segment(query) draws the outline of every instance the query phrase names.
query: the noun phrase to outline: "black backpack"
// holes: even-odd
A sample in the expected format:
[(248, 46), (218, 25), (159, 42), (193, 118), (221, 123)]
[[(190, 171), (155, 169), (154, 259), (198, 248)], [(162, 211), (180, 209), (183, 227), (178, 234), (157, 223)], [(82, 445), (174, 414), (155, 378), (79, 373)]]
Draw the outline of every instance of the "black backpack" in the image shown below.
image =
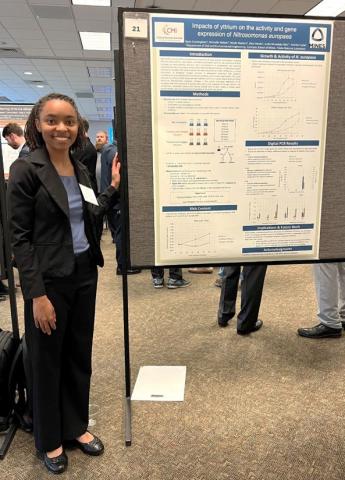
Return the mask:
[(32, 431), (32, 422), (30, 413), (29, 396), (26, 378), (26, 368), (23, 367), (29, 362), (26, 357), (26, 350), (25, 337), (18, 343), (15, 339), (12, 332), (6, 331), (0, 329), (0, 431), (7, 430), (13, 417), (22, 429), (26, 431)]

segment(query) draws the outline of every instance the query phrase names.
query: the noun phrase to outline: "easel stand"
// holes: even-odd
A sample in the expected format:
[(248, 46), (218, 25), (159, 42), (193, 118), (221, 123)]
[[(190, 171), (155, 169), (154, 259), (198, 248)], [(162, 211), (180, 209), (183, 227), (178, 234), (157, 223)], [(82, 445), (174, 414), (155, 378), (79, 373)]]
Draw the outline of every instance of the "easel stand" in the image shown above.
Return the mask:
[(114, 129), (114, 136), (117, 140), (118, 148), (121, 164), (121, 242), (123, 263), (122, 268), (123, 307), (124, 345), (125, 369), (125, 445), (130, 447), (132, 442), (131, 421), (131, 388), (130, 365), (129, 330), (128, 299), (128, 278), (127, 274), (129, 263), (129, 228), (128, 205), (128, 183), (126, 159), (127, 157), (125, 131), (122, 114), (124, 107), (124, 97), (122, 89), (120, 85), (120, 64), (119, 51), (114, 51), (114, 60), (116, 103), (117, 107), (114, 111), (115, 128)]

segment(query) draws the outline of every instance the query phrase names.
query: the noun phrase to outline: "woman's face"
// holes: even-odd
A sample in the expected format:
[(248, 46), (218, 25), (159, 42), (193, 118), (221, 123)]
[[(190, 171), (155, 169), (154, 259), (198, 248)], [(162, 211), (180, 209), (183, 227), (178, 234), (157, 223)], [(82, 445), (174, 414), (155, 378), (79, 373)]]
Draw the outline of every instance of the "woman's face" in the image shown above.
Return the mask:
[(76, 111), (71, 104), (63, 100), (55, 99), (46, 102), (43, 106), (40, 112), (39, 117), (36, 121), (36, 126), (39, 132), (41, 132), (43, 139), (48, 150), (64, 151), (63, 150), (68, 151), (75, 141), (77, 136), (79, 125)]

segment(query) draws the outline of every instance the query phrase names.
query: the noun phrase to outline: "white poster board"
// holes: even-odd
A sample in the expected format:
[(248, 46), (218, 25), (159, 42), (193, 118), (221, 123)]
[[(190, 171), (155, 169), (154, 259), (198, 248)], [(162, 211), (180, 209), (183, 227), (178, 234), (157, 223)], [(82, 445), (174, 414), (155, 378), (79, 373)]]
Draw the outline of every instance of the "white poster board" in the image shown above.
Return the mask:
[(321, 204), (333, 22), (313, 20), (200, 16), (156, 13), (150, 15), (151, 41), (151, 78), (154, 186), (155, 265), (192, 264), (207, 262), (226, 263), (230, 257), (235, 261), (257, 261), (318, 259)]
[(161, 402), (168, 401), (184, 401), (184, 397), (186, 376), (186, 366), (144, 366), (140, 368), (131, 398), (132, 400), (151, 401), (157, 401)]

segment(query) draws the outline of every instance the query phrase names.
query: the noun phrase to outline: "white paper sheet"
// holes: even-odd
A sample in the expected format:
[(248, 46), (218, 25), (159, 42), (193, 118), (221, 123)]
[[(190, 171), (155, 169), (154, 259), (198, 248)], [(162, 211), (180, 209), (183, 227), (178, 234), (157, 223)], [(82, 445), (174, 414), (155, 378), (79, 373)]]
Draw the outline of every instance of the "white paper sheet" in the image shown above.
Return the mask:
[(98, 205), (97, 199), (93, 190), (92, 189), (81, 184), (79, 184), (84, 200), (92, 204), (97, 205)]
[(184, 401), (184, 394), (186, 374), (186, 366), (144, 366), (140, 368), (131, 399), (133, 400), (156, 401)]

